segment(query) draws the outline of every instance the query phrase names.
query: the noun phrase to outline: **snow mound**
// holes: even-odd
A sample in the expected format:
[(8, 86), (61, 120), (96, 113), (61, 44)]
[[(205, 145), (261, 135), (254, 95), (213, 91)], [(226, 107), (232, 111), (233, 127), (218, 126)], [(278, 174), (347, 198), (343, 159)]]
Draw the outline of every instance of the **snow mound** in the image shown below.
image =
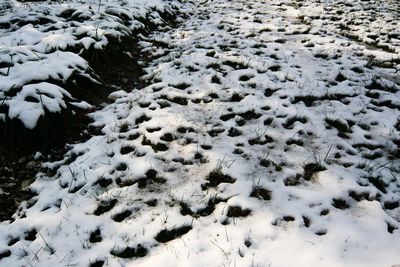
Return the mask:
[[(168, 16), (172, 17), (177, 11), (179, 2), (173, 1), (151, 0), (153, 1), (118, 1), (99, 3), (87, 3), (79, 1), (68, 1), (61, 4), (57, 3), (35, 3), (34, 5), (11, 2), (12, 8), (4, 12), (0, 19), (0, 77), (0, 98), (2, 106), (0, 120), (4, 122), (9, 119), (17, 119), (30, 129), (35, 128), (39, 116), (43, 116), (46, 110), (52, 112), (60, 112), (62, 109), (55, 109), (49, 101), (44, 101), (39, 105), (26, 101), (21, 100), (26, 93), (21, 91), (25, 85), (46, 82), (61, 87), (65, 90), (70, 90), (64, 85), (70, 80), (80, 76), (86, 77), (96, 83), (97, 79), (86, 60), (81, 57), (90, 49), (104, 50), (111, 39), (118, 40), (123, 37), (131, 36), (150, 27), (167, 23), (164, 19)], [(67, 95), (63, 92), (59, 100), (65, 104), (70, 99), (64, 99)], [(32, 110), (35, 115), (27, 116), (28, 110)], [(88, 107), (86, 104), (78, 107)]]

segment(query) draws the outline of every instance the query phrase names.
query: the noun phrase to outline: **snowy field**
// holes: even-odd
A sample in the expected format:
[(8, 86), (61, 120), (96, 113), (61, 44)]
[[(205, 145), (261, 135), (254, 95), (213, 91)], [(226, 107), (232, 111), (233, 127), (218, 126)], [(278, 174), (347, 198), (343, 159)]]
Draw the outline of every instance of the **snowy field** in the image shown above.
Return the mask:
[[(290, 266), (363, 267), (399, 267), (400, 262), (400, 4), (396, 1), (291, 1), (287, 0), (261, 1), (139, 1), (105, 1), (98, 12), (98, 1), (91, 5), (78, 2), (54, 5), (36, 4), (27, 9), (2, 14), (0, 26), (13, 19), (29, 18), (31, 22), (0, 30), (1, 56), (0, 96), (3, 100), (0, 119), (17, 118), (28, 128), (33, 128), (45, 111), (56, 112), (69, 105), (86, 108), (92, 105), (77, 99), (53, 80), (67, 80), (74, 73), (95, 79), (88, 64), (78, 53), (93, 46), (100, 48), (107, 44), (107, 32), (114, 36), (130, 34), (143, 25), (139, 17), (150, 17), (156, 26), (164, 23), (156, 11), (178, 9), (189, 18), (179, 20), (178, 27), (140, 37), (140, 53), (149, 60), (144, 63), (146, 88), (129, 91), (117, 90), (108, 97), (113, 102), (91, 113), (92, 125), (102, 131), (83, 143), (73, 145), (61, 161), (43, 163), (43, 170), (29, 187), (38, 195), (23, 204), (10, 221), (0, 222), (0, 266), (232, 266), (286, 267)], [(60, 14), (72, 8), (78, 10), (80, 20), (60, 19)], [(54, 20), (46, 27), (34, 22), (41, 19)], [(107, 19), (101, 16), (114, 9)]]

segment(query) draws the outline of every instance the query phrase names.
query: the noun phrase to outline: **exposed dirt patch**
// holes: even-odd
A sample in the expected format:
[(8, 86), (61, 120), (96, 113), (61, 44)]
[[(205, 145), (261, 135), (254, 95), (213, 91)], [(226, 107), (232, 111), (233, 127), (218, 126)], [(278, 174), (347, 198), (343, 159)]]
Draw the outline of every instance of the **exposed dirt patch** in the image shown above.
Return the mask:
[(251, 212), (251, 210), (249, 209), (243, 209), (242, 207), (238, 206), (231, 206), (228, 208), (227, 217), (247, 217)]
[(161, 231), (157, 234), (155, 238), (158, 242), (163, 243), (165, 243), (180, 237), (181, 236), (189, 232), (192, 228), (190, 225), (183, 225), (183, 226), (169, 230), (165, 229)]
[(312, 176), (316, 173), (326, 170), (326, 168), (321, 165), (317, 163), (309, 163), (304, 166), (304, 174), (303, 176), (305, 180), (311, 180)]
[(209, 174), (206, 179), (209, 181), (207, 183), (202, 185), (202, 189), (204, 190), (210, 187), (215, 187), (222, 183), (233, 183), (237, 180), (230, 176), (223, 173), (222, 172), (220, 169), (216, 169), (209, 173)]
[(128, 210), (126, 210), (124, 211), (119, 213), (113, 216), (112, 219), (117, 222), (121, 222), (132, 214), (132, 211)]
[(195, 218), (197, 218), (201, 216), (206, 216), (211, 215), (214, 211), (218, 203), (225, 202), (228, 200), (215, 197), (212, 198), (210, 198), (207, 204), (204, 208), (193, 211), (189, 206), (189, 205), (184, 202), (180, 202), (181, 210), (181, 214), (184, 215), (189, 215)]
[(8, 220), (18, 207), (20, 202), (31, 198), (36, 194), (25, 187), (29, 185), (39, 169), (38, 164), (32, 157), (19, 159), (11, 154), (7, 156), (0, 154), (0, 192), (2, 192), (0, 195), (0, 221)]
[(305, 227), (308, 227), (306, 228), (310, 227), (311, 222), (310, 218), (306, 216), (302, 216), (303, 222)]
[(117, 199), (112, 199), (112, 200), (105, 202), (100, 203), (96, 210), (94, 211), (94, 215), (96, 215), (98, 216), (102, 214), (111, 210), (117, 203), (118, 202)]
[(97, 229), (91, 233), (89, 239), (90, 242), (93, 243), (101, 242), (102, 240), (101, 232), (100, 229)]
[(122, 258), (134, 258), (143, 257), (147, 255), (148, 253), (148, 249), (139, 244), (135, 247), (127, 247), (123, 249), (120, 250), (114, 249), (110, 252), (111, 255)]
[(252, 197), (264, 200), (271, 200), (271, 196), (272, 192), (271, 191), (261, 187), (254, 187), (250, 195), (250, 197)]
[(91, 262), (89, 266), (92, 267), (102, 267), (104, 265), (105, 261), (103, 260), (96, 260), (98, 261)]
[(151, 169), (145, 173), (146, 177), (140, 178), (137, 181), (138, 187), (141, 188), (145, 188), (149, 185), (156, 184), (162, 184), (166, 183), (167, 180), (165, 178), (161, 177), (158, 176), (156, 171), (153, 169)]
[(332, 206), (333, 206), (338, 209), (346, 209), (350, 207), (346, 200), (342, 198), (334, 198), (336, 199), (332, 199)]
[(1, 251), (0, 254), (0, 260), (7, 257), (11, 256), (11, 251), (7, 249), (8, 250)]

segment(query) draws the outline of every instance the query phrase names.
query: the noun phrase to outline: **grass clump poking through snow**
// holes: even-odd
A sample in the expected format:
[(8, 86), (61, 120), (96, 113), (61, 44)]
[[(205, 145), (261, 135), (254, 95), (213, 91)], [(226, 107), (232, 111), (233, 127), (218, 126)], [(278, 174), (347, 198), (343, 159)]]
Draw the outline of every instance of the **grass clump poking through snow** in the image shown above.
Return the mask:
[(233, 183), (237, 180), (222, 172), (222, 167), (217, 167), (209, 173), (206, 179), (208, 182), (203, 185), (202, 186), (203, 189), (206, 189), (210, 187), (217, 187), (219, 184), (224, 183)]

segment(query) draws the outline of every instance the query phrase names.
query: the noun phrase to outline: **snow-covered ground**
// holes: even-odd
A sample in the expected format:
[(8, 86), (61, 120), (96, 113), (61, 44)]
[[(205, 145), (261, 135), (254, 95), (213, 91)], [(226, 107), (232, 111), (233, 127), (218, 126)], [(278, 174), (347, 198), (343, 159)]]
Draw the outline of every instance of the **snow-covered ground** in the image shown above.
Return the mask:
[(97, 78), (82, 56), (90, 50), (101, 50), (105, 48), (111, 39), (118, 39), (139, 33), (148, 27), (165, 24), (160, 14), (173, 15), (180, 2), (175, 1), (152, 0), (148, 1), (141, 0), (95, 1), (69, 1), (61, 3), (20, 3), (13, 1), (8, 1), (10, 6), (0, 18), (0, 97), (1, 101), (0, 122), (8, 120), (19, 120), (27, 129), (33, 129), (37, 126), (38, 120), (48, 112), (53, 113), (74, 107), (86, 109), (91, 108), (90, 104), (77, 99), (62, 87), (67, 84), (76, 84), (76, 79), (85, 78), (97, 82)]
[[(0, 266), (333, 266), (389, 266), (400, 266), (400, 136), (399, 23), (397, 1), (284, 1), (239, 1), (217, 0), (183, 3), (180, 10), (190, 15), (178, 28), (144, 37), (140, 43), (141, 55), (147, 55), (146, 74), (147, 87), (128, 93), (122, 90), (112, 93), (109, 98), (115, 102), (91, 114), (94, 126), (102, 129), (102, 133), (83, 143), (74, 145), (62, 161), (45, 163), (48, 172), (39, 173), (31, 188), (39, 195), (22, 205), (13, 222), (0, 223)], [(6, 85), (10, 75), (0, 79)], [(33, 94), (32, 86), (26, 85), (27, 90)]]

